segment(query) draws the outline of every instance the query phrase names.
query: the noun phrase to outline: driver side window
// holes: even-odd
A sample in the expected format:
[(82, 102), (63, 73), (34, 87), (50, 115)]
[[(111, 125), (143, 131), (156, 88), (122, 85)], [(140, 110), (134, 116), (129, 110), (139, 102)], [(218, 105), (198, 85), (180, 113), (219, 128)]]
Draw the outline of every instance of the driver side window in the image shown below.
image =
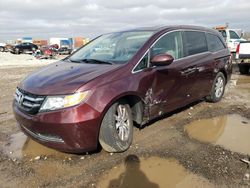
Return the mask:
[(182, 36), (180, 31), (175, 31), (177, 32), (172, 32), (167, 34), (159, 39), (151, 49), (151, 53), (152, 57), (159, 54), (166, 54), (164, 53), (171, 55), (175, 60), (183, 57), (183, 49), (182, 40)]

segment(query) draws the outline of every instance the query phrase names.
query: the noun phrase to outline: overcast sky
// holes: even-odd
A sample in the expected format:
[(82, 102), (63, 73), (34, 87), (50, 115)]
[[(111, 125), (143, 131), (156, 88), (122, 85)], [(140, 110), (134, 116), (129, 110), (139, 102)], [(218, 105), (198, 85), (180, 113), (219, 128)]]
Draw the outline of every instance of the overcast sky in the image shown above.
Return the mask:
[(180, 24), (189, 24), (206, 26), (210, 27), (228, 22), (231, 28), (241, 28), (250, 31), (250, 0), (170, 0), (126, 0), (122, 1), (116, 0), (0, 0), (0, 41), (10, 39), (20, 38), (26, 36), (30, 36), (34, 38), (40, 38), (47, 39), (50, 37), (63, 37), (80, 36), (92, 38), (100, 34), (113, 31), (145, 26), (152, 26)]

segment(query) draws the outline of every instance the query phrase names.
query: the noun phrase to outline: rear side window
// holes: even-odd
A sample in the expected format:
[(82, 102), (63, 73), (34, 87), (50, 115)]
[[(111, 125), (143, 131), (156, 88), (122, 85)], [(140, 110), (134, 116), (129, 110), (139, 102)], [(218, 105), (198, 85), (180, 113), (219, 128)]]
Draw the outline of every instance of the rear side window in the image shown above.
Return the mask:
[(184, 33), (186, 40), (186, 45), (187, 55), (192, 55), (208, 51), (206, 39), (205, 33), (204, 32), (192, 31), (185, 31)]
[(208, 49), (210, 52), (215, 52), (226, 48), (225, 47), (224, 45), (218, 36), (211, 34), (207, 33), (207, 37)]

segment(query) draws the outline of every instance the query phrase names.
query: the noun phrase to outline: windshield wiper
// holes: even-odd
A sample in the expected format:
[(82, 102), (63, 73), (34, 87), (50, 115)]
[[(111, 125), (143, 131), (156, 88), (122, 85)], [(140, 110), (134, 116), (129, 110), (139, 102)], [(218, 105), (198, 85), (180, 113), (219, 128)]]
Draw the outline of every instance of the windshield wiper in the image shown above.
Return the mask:
[(87, 59), (73, 60), (69, 58), (68, 60), (67, 58), (68, 61), (76, 63), (82, 63), (82, 62), (86, 63), (90, 63), (103, 64), (111, 64), (109, 65), (115, 64), (109, 61), (105, 61), (96, 59)]
[(110, 65), (115, 64), (109, 61), (105, 61), (97, 59), (82, 59), (84, 60), (80, 60), (87, 63), (92, 63), (105, 64), (112, 64)]
[(65, 60), (67, 60), (67, 61), (75, 63), (80, 63), (82, 61), (76, 60), (72, 60), (69, 58)]

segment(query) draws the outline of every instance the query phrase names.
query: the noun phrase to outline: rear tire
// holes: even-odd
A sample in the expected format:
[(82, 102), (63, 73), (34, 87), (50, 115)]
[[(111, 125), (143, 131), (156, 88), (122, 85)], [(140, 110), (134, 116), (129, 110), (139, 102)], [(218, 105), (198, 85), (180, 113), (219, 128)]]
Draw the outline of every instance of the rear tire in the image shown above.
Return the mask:
[(250, 64), (249, 66), (247, 65), (239, 64), (238, 67), (239, 65), (239, 70), (241, 74), (248, 74), (249, 72), (249, 68)]
[(103, 149), (108, 152), (122, 152), (128, 149), (130, 146), (132, 142), (133, 136), (133, 124), (132, 115), (130, 107), (126, 102), (127, 101), (118, 101), (111, 106), (106, 113), (102, 121), (100, 129), (99, 137), (99, 141)]
[(5, 50), (5, 48), (4, 47), (0, 47), (0, 52), (4, 52)]
[(224, 93), (226, 82), (226, 80), (224, 74), (221, 72), (219, 72), (216, 76), (213, 82), (212, 89), (211, 87), (210, 95), (206, 97), (206, 99), (208, 102), (212, 102), (214, 103), (220, 101)]

